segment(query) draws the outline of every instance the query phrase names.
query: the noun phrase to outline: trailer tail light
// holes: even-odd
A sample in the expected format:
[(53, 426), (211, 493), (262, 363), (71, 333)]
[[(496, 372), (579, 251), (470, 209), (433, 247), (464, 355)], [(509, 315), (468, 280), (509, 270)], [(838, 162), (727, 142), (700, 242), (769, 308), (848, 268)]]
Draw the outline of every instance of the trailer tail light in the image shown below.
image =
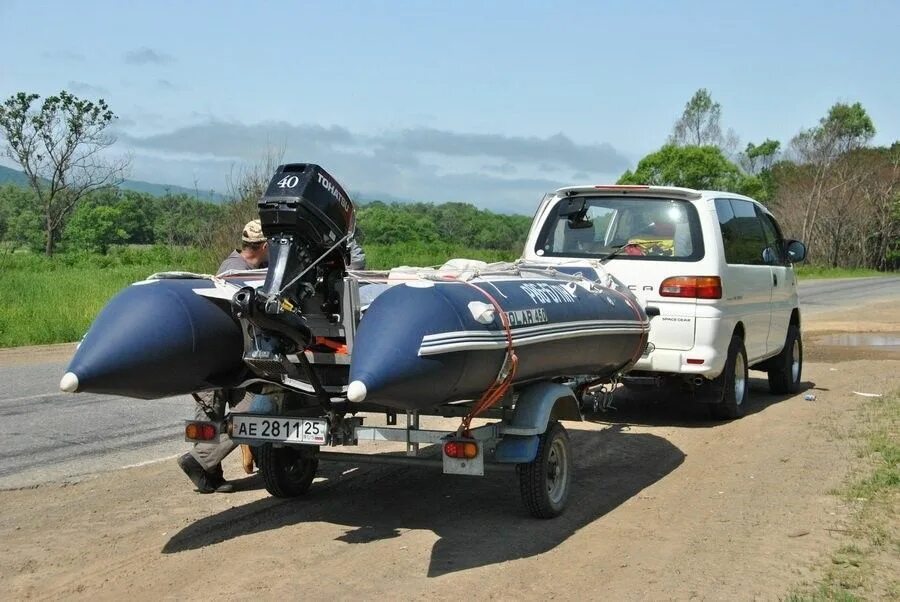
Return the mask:
[(478, 447), (476, 442), (469, 440), (451, 440), (444, 443), (443, 449), (446, 456), (459, 459), (470, 459), (475, 458), (478, 454)]
[(218, 435), (218, 431), (215, 425), (209, 423), (195, 422), (189, 422), (185, 427), (185, 437), (187, 440), (198, 441), (210, 441), (216, 439)]
[(666, 278), (660, 285), (659, 294), (664, 297), (674, 297), (708, 299), (718, 299), (722, 298), (722, 288), (721, 279), (717, 276), (679, 276)]

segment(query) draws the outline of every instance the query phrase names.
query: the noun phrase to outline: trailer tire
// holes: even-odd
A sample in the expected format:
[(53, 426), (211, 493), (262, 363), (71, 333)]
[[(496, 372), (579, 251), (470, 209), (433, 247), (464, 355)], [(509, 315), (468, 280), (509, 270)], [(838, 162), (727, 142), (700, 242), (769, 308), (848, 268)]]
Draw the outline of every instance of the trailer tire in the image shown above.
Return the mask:
[(569, 495), (573, 471), (571, 444), (565, 428), (557, 421), (551, 421), (548, 425), (547, 430), (540, 436), (537, 454), (532, 462), (517, 465), (521, 496), (531, 515), (537, 518), (552, 518), (562, 514)]
[(318, 458), (303, 457), (298, 449), (288, 446), (276, 448), (267, 443), (257, 448), (258, 454), (256, 458), (260, 473), (263, 477), (266, 489), (271, 495), (281, 498), (290, 498), (302, 495), (308, 490), (315, 476), (318, 465)]

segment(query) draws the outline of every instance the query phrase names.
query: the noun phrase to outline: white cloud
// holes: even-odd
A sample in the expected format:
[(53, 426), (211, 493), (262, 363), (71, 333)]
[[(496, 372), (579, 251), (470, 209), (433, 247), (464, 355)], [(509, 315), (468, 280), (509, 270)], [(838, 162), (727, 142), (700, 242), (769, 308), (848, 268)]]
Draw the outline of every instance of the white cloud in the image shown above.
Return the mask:
[(183, 184), (199, 174), (205, 185), (223, 189), (231, 168), (255, 163), (270, 150), (283, 148), (285, 161), (309, 161), (321, 164), (347, 188), (371, 199), (381, 192), (395, 198), (438, 202), (463, 201), (501, 212), (530, 213), (543, 193), (571, 182), (572, 172), (600, 181), (610, 181), (629, 166), (629, 160), (609, 144), (579, 144), (561, 133), (544, 138), (449, 132), (432, 128), (410, 128), (373, 134), (360, 134), (343, 127), (271, 122), (252, 124), (208, 119), (165, 133), (143, 136), (120, 133), (119, 140), (136, 154), (134, 165), (137, 177), (140, 164), (152, 165), (153, 179), (158, 181), (165, 172), (172, 183)]
[(159, 64), (166, 64), (174, 62), (174, 58), (167, 54), (160, 52), (148, 47), (142, 47), (125, 52), (124, 59), (126, 63), (136, 65)]

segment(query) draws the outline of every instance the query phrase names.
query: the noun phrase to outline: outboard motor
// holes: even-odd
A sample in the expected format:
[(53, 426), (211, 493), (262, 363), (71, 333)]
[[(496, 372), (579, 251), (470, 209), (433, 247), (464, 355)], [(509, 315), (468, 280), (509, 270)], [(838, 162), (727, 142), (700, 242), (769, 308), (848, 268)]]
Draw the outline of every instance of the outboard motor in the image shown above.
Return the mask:
[[(248, 286), (236, 293), (232, 301), (233, 315), (249, 323), (245, 331), (245, 362), (261, 376), (287, 375), (295, 378), (305, 376), (321, 399), (325, 395), (315, 372), (306, 361), (303, 352), (317, 336), (330, 336), (340, 333), (341, 287), (349, 260), (348, 240), (353, 236), (356, 224), (355, 210), (345, 190), (321, 167), (314, 164), (297, 163), (279, 166), (258, 205), (261, 224), (269, 245), (269, 269), (264, 285), (256, 289)], [(295, 374), (298, 368), (285, 357), (295, 352), (306, 375)]]

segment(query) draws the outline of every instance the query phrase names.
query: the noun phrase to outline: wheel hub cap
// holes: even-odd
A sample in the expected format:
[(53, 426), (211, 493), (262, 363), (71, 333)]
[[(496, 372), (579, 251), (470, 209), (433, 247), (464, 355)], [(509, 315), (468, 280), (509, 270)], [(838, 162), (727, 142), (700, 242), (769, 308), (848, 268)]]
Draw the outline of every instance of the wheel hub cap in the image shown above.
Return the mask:
[(734, 374), (734, 391), (736, 403), (740, 405), (744, 400), (746, 385), (746, 375), (745, 362), (742, 355), (738, 354), (735, 361)]
[(792, 352), (792, 360), (791, 371), (793, 383), (799, 380), (801, 366), (800, 351), (800, 347), (799, 342), (795, 340), (793, 343)]

